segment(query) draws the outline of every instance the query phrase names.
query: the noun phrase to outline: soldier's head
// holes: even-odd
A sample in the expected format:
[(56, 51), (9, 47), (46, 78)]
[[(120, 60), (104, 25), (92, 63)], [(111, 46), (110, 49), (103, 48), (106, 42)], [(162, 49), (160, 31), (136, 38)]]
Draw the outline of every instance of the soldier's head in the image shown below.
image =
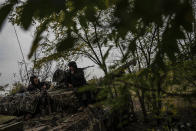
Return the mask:
[(68, 63), (69, 69), (72, 70), (76, 70), (77, 69), (77, 65), (75, 61), (72, 61)]
[(37, 76), (31, 76), (30, 79), (31, 84), (33, 84), (37, 85), (39, 82), (39, 80)]

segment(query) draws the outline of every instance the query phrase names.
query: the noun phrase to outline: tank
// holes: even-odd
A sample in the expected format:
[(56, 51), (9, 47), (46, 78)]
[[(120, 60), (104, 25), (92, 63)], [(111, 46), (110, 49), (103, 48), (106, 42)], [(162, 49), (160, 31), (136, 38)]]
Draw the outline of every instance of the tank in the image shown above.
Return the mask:
[[(69, 88), (66, 86), (66, 82), (61, 82), (66, 79), (66, 74), (63, 70), (58, 70), (53, 77), (53, 82), (56, 82), (56, 86), (46, 91), (39, 91), (18, 93), (14, 95), (9, 95), (4, 97), (0, 99), (0, 120), (2, 115), (7, 117), (12, 116), (16, 116), (14, 120), (5, 122), (6, 123), (0, 123), (0, 130), (15, 130), (13, 129), (22, 130), (54, 130), (81, 131), (85, 130), (94, 131), (94, 130), (101, 131), (105, 131), (103, 121), (105, 117), (104, 115), (104, 111), (92, 105), (81, 108), (81, 103), (76, 94), (76, 88)], [(34, 115), (29, 121), (24, 121), (24, 116), (29, 113)]]

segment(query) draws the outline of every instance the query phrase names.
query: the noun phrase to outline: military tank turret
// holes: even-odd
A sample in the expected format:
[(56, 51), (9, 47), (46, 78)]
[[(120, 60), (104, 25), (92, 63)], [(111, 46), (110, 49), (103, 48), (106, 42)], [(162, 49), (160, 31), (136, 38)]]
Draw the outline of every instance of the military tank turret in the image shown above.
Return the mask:
[[(94, 129), (94, 127), (88, 126), (92, 124), (93, 126), (99, 124), (98, 112), (91, 112), (96, 109), (91, 110), (88, 106), (81, 110), (81, 104), (75, 92), (77, 90), (74, 88), (68, 88), (67, 83), (67, 72), (59, 69), (54, 72), (53, 78), (53, 82), (56, 82), (56, 86), (45, 91), (40, 91), (38, 90), (30, 92), (26, 91), (22, 93), (17, 93), (14, 95), (8, 95), (0, 99), (0, 115), (17, 116), (17, 120), (11, 122), (20, 127), (25, 123), (23, 129), (31, 129), (35, 126), (31, 127), (36, 120), (36, 129), (41, 127), (39, 126), (45, 124), (51, 128), (55, 129), (76, 130), (81, 130), (86, 128), (90, 128)], [(24, 121), (24, 116), (29, 113), (35, 116), (29, 121)], [(54, 121), (58, 121), (58, 122), (65, 127), (56, 127), (58, 124), (54, 126)], [(7, 123), (0, 126), (0, 130), (7, 128)], [(43, 100), (45, 100), (46, 105), (43, 105)], [(10, 130), (12, 125), (8, 124)], [(66, 113), (66, 117), (61, 115)], [(41, 113), (44, 109), (44, 115)], [(43, 97), (48, 98), (46, 99), (42, 99)], [(50, 112), (48, 108), (48, 107), (50, 107)], [(18, 121), (21, 121), (18, 125)], [(42, 118), (47, 120), (42, 120)], [(61, 114), (59, 117), (59, 113)], [(46, 122), (50, 122), (49, 124)]]

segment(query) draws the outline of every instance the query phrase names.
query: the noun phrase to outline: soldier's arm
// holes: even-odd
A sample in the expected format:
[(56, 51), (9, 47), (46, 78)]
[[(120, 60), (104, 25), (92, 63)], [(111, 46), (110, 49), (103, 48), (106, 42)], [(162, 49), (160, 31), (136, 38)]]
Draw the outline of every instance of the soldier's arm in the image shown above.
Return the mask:
[(86, 80), (85, 79), (83, 70), (80, 71), (79, 70), (76, 76), (77, 78), (74, 79), (78, 80), (73, 84), (76, 86), (81, 86), (86, 84)]
[(66, 80), (68, 84), (71, 84), (71, 75), (69, 71), (66, 75), (67, 75), (66, 78), (68, 80)]
[(83, 70), (78, 70), (74, 75), (74, 77), (78, 80), (83, 79), (84, 75), (84, 74)]
[(33, 89), (32, 85), (29, 85), (27, 89), (27, 91), (32, 91)]

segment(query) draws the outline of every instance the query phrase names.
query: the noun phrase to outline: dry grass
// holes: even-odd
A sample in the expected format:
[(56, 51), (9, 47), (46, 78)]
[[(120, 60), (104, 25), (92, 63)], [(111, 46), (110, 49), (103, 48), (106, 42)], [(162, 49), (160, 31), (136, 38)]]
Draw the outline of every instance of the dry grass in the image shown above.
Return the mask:
[(10, 116), (0, 115), (0, 124), (3, 124), (13, 120), (17, 117), (13, 116)]

